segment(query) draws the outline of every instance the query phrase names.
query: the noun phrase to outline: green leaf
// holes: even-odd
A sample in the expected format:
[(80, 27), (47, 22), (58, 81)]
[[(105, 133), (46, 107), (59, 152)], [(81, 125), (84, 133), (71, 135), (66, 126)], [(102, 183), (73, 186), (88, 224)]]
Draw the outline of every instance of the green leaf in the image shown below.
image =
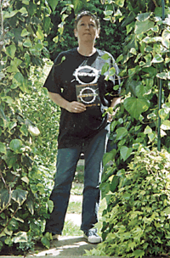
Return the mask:
[(10, 198), (9, 191), (7, 189), (3, 189), (1, 190), (0, 191), (0, 202), (1, 208), (4, 208), (8, 203)]
[(6, 121), (7, 123), (7, 118), (1, 105), (0, 108), (0, 116), (3, 120), (5, 122)]
[(2, 80), (5, 76), (5, 74), (1, 72), (0, 73), (0, 80)]
[(170, 130), (170, 121), (168, 120), (164, 120), (161, 125), (161, 129), (164, 130)]
[(30, 63), (31, 58), (30, 60), (30, 54), (27, 53), (27, 51), (24, 55), (24, 59), (25, 61), (26, 67), (29, 67)]
[(137, 120), (139, 119), (140, 114), (148, 110), (149, 106), (150, 106), (150, 102), (144, 98), (140, 98), (130, 97), (125, 99), (124, 104), (125, 109), (129, 112), (131, 116)]
[(29, 5), (29, 0), (22, 0), (22, 3), (26, 5)]
[(23, 46), (27, 48), (28, 48), (32, 47), (32, 43), (30, 39), (31, 38), (28, 38), (24, 41)]
[(50, 213), (52, 213), (54, 206), (53, 201), (52, 200), (48, 200), (47, 205), (48, 203), (48, 208)]
[(111, 122), (110, 128), (111, 132), (113, 132), (118, 122), (114, 120)]
[(9, 150), (7, 150), (7, 153), (3, 156), (2, 157), (3, 161), (4, 159), (8, 166), (8, 168), (12, 168), (12, 167), (16, 168), (14, 167), (17, 166), (18, 158), (18, 154), (15, 153)]
[(13, 242), (16, 243), (28, 242), (28, 240), (27, 233), (25, 232), (21, 232), (21, 231), (15, 234), (17, 235), (14, 237), (13, 238)]
[(31, 54), (37, 56), (35, 55), (40, 56), (41, 52), (42, 48), (43, 50), (43, 45), (39, 43), (40, 44), (36, 44), (30, 48), (29, 49), (29, 50)]
[(125, 6), (124, 5), (125, 0), (115, 0), (115, 4), (116, 4), (121, 7)]
[(110, 161), (114, 160), (116, 154), (116, 150), (114, 148), (113, 150), (104, 154), (103, 159), (103, 164), (104, 166)]
[(162, 73), (159, 73), (155, 76), (161, 79), (167, 80), (167, 75), (169, 75), (165, 72), (160, 72)]
[(148, 134), (152, 133), (152, 129), (147, 125), (144, 131), (144, 134)]
[(28, 193), (27, 191), (20, 189), (15, 189), (17, 190), (13, 190), (12, 195), (12, 199), (19, 204), (20, 207), (25, 201), (27, 197)]
[(149, 19), (152, 13), (150, 12), (148, 13), (142, 13), (140, 14), (136, 17), (137, 21), (141, 22), (145, 21)]
[(166, 29), (165, 29), (162, 34), (162, 42), (163, 46), (164, 46), (168, 49), (170, 49), (170, 30)]
[(127, 129), (124, 127), (119, 127), (116, 131), (117, 136), (116, 137), (117, 140), (120, 140), (124, 138), (128, 133)]
[(20, 127), (20, 131), (24, 136), (28, 136), (28, 129), (26, 125), (25, 124)]
[(26, 203), (29, 211), (33, 216), (34, 214), (34, 202), (31, 200), (27, 200)]
[(15, 81), (16, 80), (18, 84), (23, 84), (24, 83), (24, 79), (23, 75), (19, 72), (17, 72), (14, 76), (13, 81)]
[(114, 176), (110, 185), (110, 190), (111, 192), (115, 192), (119, 183), (119, 176), (114, 175)]
[(14, 10), (16, 11), (12, 11), (8, 12), (8, 11), (3, 12), (3, 17), (4, 19), (11, 18), (17, 14), (18, 12), (18, 10)]
[(21, 178), (22, 181), (28, 184), (29, 182), (29, 178), (26, 176), (25, 176)]
[(156, 36), (158, 37), (147, 37), (149, 36), (145, 37), (142, 41), (148, 44), (151, 43), (163, 42), (162, 41), (162, 37)]
[[(34, 16), (32, 15), (36, 14), (37, 10), (37, 5), (35, 4), (31, 1), (29, 1), (29, 5), (28, 12), (30, 16)], [(34, 19), (35, 23), (37, 21), (38, 24), (38, 19), (35, 21)], [(48, 8), (49, 8), (49, 7), (48, 6)], [(47, 8), (46, 9), (47, 11)]]
[(136, 89), (136, 96), (140, 98), (141, 97), (147, 98), (148, 93), (152, 92), (151, 91), (151, 89), (146, 86), (145, 86), (141, 84), (137, 86)]
[(48, 0), (48, 2), (53, 11), (54, 12), (58, 3), (58, 0)]
[(21, 13), (23, 14), (21, 15), (27, 16), (28, 14), (27, 9), (24, 7), (23, 7), (18, 11)]
[(117, 59), (116, 58), (116, 63), (118, 63), (123, 60), (123, 54), (119, 55)]
[(167, 214), (167, 217), (170, 213), (170, 207), (166, 207), (163, 211), (166, 216)]
[(10, 143), (9, 148), (10, 146), (10, 149), (17, 153), (23, 152), (21, 150), (21, 149), (23, 146), (23, 144), (21, 140), (17, 139), (13, 139)]
[(13, 44), (11, 45), (7, 47), (6, 46), (6, 51), (7, 55), (11, 57), (13, 59), (15, 55), (16, 50), (16, 46)]
[(107, 60), (110, 58), (110, 55), (106, 53), (102, 56), (101, 57), (102, 59)]
[(140, 249), (136, 249), (138, 250), (135, 250), (132, 254), (134, 258), (141, 258), (145, 255), (145, 251)]
[(24, 37), (30, 35), (30, 31), (29, 33), (25, 28), (22, 30), (21, 37)]
[(169, 115), (169, 109), (165, 107), (165, 108), (160, 109), (159, 111), (159, 115), (162, 120), (164, 120), (168, 119)]
[(44, 36), (43, 31), (42, 31), (40, 26), (38, 26), (38, 29), (36, 33), (38, 39), (43, 40), (44, 38)]
[(107, 63), (105, 63), (102, 68), (101, 73), (101, 75), (104, 75), (109, 69), (109, 64)]
[(109, 76), (114, 76), (116, 72), (115, 68), (113, 67), (109, 69)]
[(82, 1), (78, 0), (71, 0), (71, 1), (74, 6), (74, 11), (76, 14), (82, 9), (86, 7), (87, 1), (88, 0), (80, 0)]
[(113, 14), (113, 10), (108, 10), (104, 11), (105, 16), (111, 16)]
[(50, 28), (51, 21), (50, 17), (46, 17), (45, 16), (44, 21), (43, 27), (45, 32), (48, 33), (48, 32)]
[(126, 193), (126, 191), (122, 196), (122, 198), (126, 199), (124, 200), (129, 200), (131, 198), (131, 194), (130, 193)]
[(6, 147), (4, 143), (0, 142), (0, 153), (4, 153), (5, 155), (6, 151)]
[(141, 33), (143, 34), (149, 30), (154, 27), (154, 22), (147, 20), (146, 20), (142, 22), (141, 21), (137, 21), (135, 25), (135, 33), (137, 34), (141, 34)]
[(127, 158), (132, 154), (132, 148), (129, 148), (125, 146), (122, 146), (120, 150), (120, 153), (121, 157), (124, 161), (128, 159)]
[(30, 124), (29, 126), (28, 124), (28, 130), (32, 136), (38, 136), (40, 133), (39, 129), (37, 129), (39, 128), (35, 126)]
[(44, 237), (43, 235), (42, 239), (41, 237), (41, 242), (45, 247), (49, 249), (50, 247), (50, 240), (48, 236), (46, 236), (47, 232)]
[(153, 63), (162, 63), (164, 60), (160, 54), (156, 54), (153, 59), (152, 62)]

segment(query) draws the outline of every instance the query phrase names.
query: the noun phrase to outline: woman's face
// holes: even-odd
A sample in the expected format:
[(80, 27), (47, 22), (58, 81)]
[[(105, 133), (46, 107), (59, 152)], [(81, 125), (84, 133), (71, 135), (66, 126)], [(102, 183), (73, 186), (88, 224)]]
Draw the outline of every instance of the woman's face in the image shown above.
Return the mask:
[(94, 43), (95, 40), (98, 36), (99, 38), (99, 29), (97, 28), (95, 20), (90, 16), (84, 16), (78, 21), (77, 26), (77, 27), (74, 31), (75, 35), (78, 39), (79, 44), (80, 43), (85, 42), (89, 42)]

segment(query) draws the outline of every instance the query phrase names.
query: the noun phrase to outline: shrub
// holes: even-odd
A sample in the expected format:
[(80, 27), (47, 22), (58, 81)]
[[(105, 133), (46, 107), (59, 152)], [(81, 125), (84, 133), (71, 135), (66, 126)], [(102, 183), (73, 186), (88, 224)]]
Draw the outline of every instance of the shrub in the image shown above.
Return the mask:
[(163, 149), (160, 153), (155, 149), (150, 150), (146, 148), (140, 147), (129, 165), (127, 170), (123, 169), (119, 170), (116, 175), (114, 175), (113, 180), (120, 181), (118, 187), (107, 194), (107, 198), (109, 198), (109, 206), (105, 212), (102, 233), (104, 241), (99, 247), (106, 255), (120, 255), (124, 257), (133, 257), (137, 258), (146, 255), (159, 255), (168, 254), (170, 247), (170, 225), (169, 221), (170, 207), (170, 162), (169, 164), (170, 154)]

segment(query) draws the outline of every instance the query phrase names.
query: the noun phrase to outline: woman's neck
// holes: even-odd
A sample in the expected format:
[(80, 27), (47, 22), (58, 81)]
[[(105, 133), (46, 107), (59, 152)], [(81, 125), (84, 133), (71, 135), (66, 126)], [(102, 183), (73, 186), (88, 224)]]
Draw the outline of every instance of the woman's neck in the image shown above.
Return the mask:
[(89, 56), (93, 55), (96, 51), (96, 48), (93, 46), (81, 46), (83, 47), (79, 46), (77, 49), (77, 50), (81, 55), (85, 56)]

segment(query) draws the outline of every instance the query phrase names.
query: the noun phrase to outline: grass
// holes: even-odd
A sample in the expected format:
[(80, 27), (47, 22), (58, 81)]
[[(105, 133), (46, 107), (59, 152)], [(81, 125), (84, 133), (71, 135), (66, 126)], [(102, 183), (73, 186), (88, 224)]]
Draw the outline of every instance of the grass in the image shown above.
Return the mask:
[(66, 221), (64, 225), (63, 234), (63, 236), (82, 236), (83, 233), (82, 232), (79, 227), (80, 226), (75, 225), (72, 221)]
[(67, 213), (73, 213), (80, 214), (81, 212), (81, 206), (82, 208), (81, 202), (70, 202), (68, 208)]

